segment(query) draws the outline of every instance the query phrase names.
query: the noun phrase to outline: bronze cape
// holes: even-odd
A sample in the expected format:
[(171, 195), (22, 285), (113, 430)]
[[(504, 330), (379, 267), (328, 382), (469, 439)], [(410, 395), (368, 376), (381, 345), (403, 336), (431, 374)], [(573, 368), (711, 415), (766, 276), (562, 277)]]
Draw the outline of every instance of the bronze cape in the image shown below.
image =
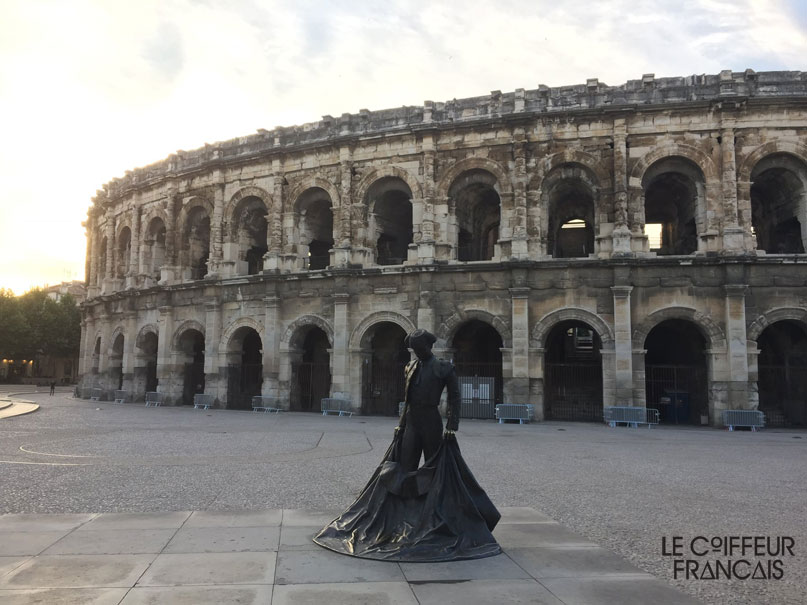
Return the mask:
[(353, 504), (314, 537), (314, 542), (336, 552), (369, 559), (408, 562), (430, 562), (480, 558), (499, 554), (501, 549), (491, 533), (501, 516), (465, 463), (454, 434), (446, 435), (435, 455), (416, 471), (407, 473), (401, 468), (402, 431), (397, 433), (368, 483)]

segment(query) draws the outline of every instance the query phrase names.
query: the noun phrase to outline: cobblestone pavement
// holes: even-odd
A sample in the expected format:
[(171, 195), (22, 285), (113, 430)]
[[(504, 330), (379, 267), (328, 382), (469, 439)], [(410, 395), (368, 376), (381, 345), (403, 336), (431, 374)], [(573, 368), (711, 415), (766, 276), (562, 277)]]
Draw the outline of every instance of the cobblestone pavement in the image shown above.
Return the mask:
[[(487, 421), (463, 421), (457, 439), (470, 467), (497, 506), (532, 507), (573, 531), (707, 603), (803, 603), (807, 592), (807, 532), (804, 521), (807, 474), (807, 432), (772, 429), (756, 433), (694, 428), (610, 429), (603, 425), (547, 422), (528, 425), (500, 425)], [(46, 392), (20, 396), (41, 405), (39, 412), (0, 421), (0, 513), (73, 513), (253, 510), (275, 508), (304, 509), (342, 509), (365, 483), (391, 438), (395, 418), (360, 417), (344, 418), (288, 413), (278, 415), (182, 408), (146, 408), (141, 405), (72, 400), (65, 392), (50, 398)], [(717, 539), (734, 536), (786, 536), (794, 539), (794, 556), (759, 557), (765, 576), (769, 560), (781, 558), (782, 579), (712, 580), (674, 577), (674, 557), (663, 555), (661, 538), (666, 538), (668, 551), (675, 536), (683, 537), (683, 558), (697, 561), (701, 577), (708, 562), (711, 569), (744, 559), (758, 563), (752, 552), (693, 556), (688, 547), (695, 536)], [(743, 562), (732, 567), (741, 575), (748, 567)]]

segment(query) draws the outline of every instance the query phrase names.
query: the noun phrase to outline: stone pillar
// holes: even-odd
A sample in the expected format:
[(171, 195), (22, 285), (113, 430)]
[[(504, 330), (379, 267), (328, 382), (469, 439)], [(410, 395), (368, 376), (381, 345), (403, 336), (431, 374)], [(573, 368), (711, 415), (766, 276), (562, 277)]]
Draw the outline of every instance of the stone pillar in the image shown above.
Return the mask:
[(499, 238), (497, 242), (494, 246), (494, 254), (491, 260), (496, 261), (509, 260), (512, 252), (512, 230), (509, 224), (511, 220), (513, 212), (514, 194), (510, 192), (499, 194), (500, 200), (500, 217)]
[(99, 272), (100, 249), (101, 239), (99, 236), (99, 230), (96, 217), (92, 215), (88, 223), (88, 230), (90, 242), (89, 249), (89, 255), (90, 265), (88, 279), (87, 297), (90, 298), (97, 296), (100, 291)]
[(181, 384), (178, 393), (174, 381), (174, 371), (172, 349), (173, 321), (173, 307), (169, 305), (159, 306), (159, 327), (157, 361), (157, 374), (158, 384), (157, 391), (163, 394), (165, 402), (169, 404), (174, 402), (175, 397), (181, 397)]
[(131, 226), (130, 260), (126, 278), (126, 283), (127, 287), (137, 287), (137, 277), (140, 273), (139, 258), (140, 260), (140, 220), (141, 208), (139, 204), (132, 209)]
[(208, 273), (206, 277), (214, 278), (221, 276), (221, 266), (223, 259), (223, 239), (224, 207), (225, 203), (224, 198), (224, 185), (222, 184), (214, 188), (213, 201), (213, 209), (210, 226), (210, 245), (208, 265)]
[(88, 349), (91, 350), (88, 344), (88, 340), (90, 337), (89, 323), (84, 315), (80, 320), (81, 333), (80, 342), (80, 347), (78, 361), (78, 373), (81, 378), (80, 384), (84, 385), (84, 377), (88, 371), (88, 363), (87, 359)]
[(168, 195), (166, 213), (165, 265), (162, 267), (160, 284), (168, 284), (174, 282), (178, 276), (178, 271), (176, 255), (176, 242), (177, 238), (176, 229), (176, 208), (174, 191)]
[(331, 355), (331, 363), (332, 381), (331, 385), (332, 397), (342, 397), (352, 399), (354, 407), (361, 404), (361, 384), (351, 384), (349, 372), (349, 311), (350, 294), (343, 292), (337, 292), (333, 294), (334, 314), (334, 336), (333, 351)]
[(614, 309), (614, 355), (613, 364), (615, 375), (615, 397), (613, 402), (605, 401), (606, 405), (627, 406), (634, 405), (633, 358), (631, 315), (631, 304), (630, 297), (632, 286), (612, 286)]
[(107, 293), (111, 291), (114, 278), (115, 234), (114, 225), (114, 220), (109, 210), (105, 218), (105, 234), (107, 242), (106, 253), (106, 265), (104, 269), (104, 278), (102, 286), (102, 293)]
[(545, 403), (544, 392), (544, 359), (545, 349), (541, 347), (531, 347), (529, 350), (529, 403), (534, 404), (535, 421), (543, 421), (546, 416), (544, 407)]
[(736, 162), (735, 145), (734, 120), (723, 117), (723, 123), (724, 127), (721, 131), (722, 176), (723, 218), (723, 242), (722, 247), (724, 252), (736, 252), (744, 249), (744, 231), (739, 224), (738, 201), (738, 193), (736, 175)]
[(220, 358), (221, 320), (220, 312), (222, 307), (218, 301), (205, 302), (205, 360), (204, 364), (205, 380), (205, 394), (213, 395), (216, 401), (222, 402), (226, 394), (226, 361)]
[[(265, 306), (264, 333), (263, 338), (263, 372), (262, 395), (270, 397), (280, 397), (279, 381), (280, 335), (279, 309), (281, 299), (274, 295), (268, 295), (263, 299)], [(289, 409), (288, 392), (283, 394), (285, 409)]]
[(284, 237), (283, 230), (283, 222), (286, 187), (286, 180), (284, 175), (280, 170), (280, 161), (276, 158), (273, 162), (274, 173), (273, 178), (273, 187), (272, 206), (269, 217), (267, 233), (267, 252), (264, 257), (264, 270), (276, 271), (281, 269), (280, 256), (283, 250)]
[[(728, 363), (729, 374), (728, 379), (728, 409), (749, 409), (748, 386), (748, 347), (746, 330), (745, 297), (748, 286), (738, 284), (724, 285), (726, 300), (726, 327)], [(721, 419), (715, 418), (713, 424)]]
[(530, 258), (527, 231), (527, 197), (526, 190), (528, 179), (526, 166), (527, 146), (523, 129), (519, 128), (514, 130), (514, 140), (517, 141), (514, 146), (514, 155), (515, 163), (513, 201), (510, 217), (511, 243), (509, 258), (521, 260), (526, 260)]
[(135, 348), (137, 332), (137, 312), (131, 311), (124, 314), (124, 321), (126, 328), (124, 339), (124, 348), (122, 362), (122, 367), (123, 379), (122, 390), (127, 391), (132, 396), (134, 396), (134, 377), (135, 355)]
[(627, 172), (627, 132), (625, 119), (614, 119), (613, 148), (614, 207), (614, 220), (612, 236), (612, 256), (627, 256), (632, 254), (631, 231), (629, 224), (628, 205)]
[(512, 312), (511, 376), (505, 397), (511, 403), (526, 403), (530, 402), (529, 383), (530, 374), (529, 359), (529, 315), (528, 308), (530, 290), (526, 287), (514, 287), (510, 289)]
[[(634, 370), (633, 377), (633, 404), (637, 406), (648, 407), (646, 388), (646, 375), (645, 360), (647, 349), (633, 349), (633, 366)], [(652, 404), (657, 402), (648, 402)]]

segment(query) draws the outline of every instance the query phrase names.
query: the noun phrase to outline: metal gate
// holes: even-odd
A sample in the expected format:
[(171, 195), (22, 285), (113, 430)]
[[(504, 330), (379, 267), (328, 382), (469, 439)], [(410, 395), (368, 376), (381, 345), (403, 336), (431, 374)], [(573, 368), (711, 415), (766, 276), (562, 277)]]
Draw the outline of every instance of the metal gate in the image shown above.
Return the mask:
[(502, 377), (502, 367), (500, 363), (490, 363), (460, 362), (455, 365), (460, 388), (461, 400), (460, 418), (492, 419), (495, 415), (495, 405), (503, 402)]
[(195, 394), (204, 392), (205, 383), (204, 362), (198, 362), (186, 363), (184, 367), (183, 378), (183, 390), (182, 401), (183, 405), (194, 405), (193, 399)]
[(312, 411), (319, 412), (321, 399), (329, 396), (331, 383), (330, 363), (297, 362), (292, 365), (290, 392), (290, 399), (291, 409), (297, 411)]
[(807, 367), (781, 364), (777, 365), (759, 364), (758, 372), (759, 409), (764, 412), (767, 426), (778, 426), (803, 425), (807, 424), (807, 377)]
[(662, 423), (691, 424), (701, 424), (701, 415), (708, 415), (708, 398), (706, 394), (706, 377), (705, 368), (701, 366), (663, 365), (645, 365), (645, 371), (647, 407), (659, 409)]
[(598, 363), (546, 363), (545, 368), (545, 380), (544, 401), (545, 413), (548, 420), (601, 422), (603, 419), (602, 364), (598, 360)]
[(157, 361), (151, 361), (146, 363), (145, 386), (145, 392), (152, 392), (156, 391), (158, 386), (157, 371)]
[(362, 410), (364, 414), (369, 414), (391, 416), (398, 416), (398, 403), (403, 401), (405, 396), (405, 377), (404, 370), (407, 363), (373, 360), (368, 360), (363, 369), (362, 390)]
[(228, 366), (228, 389), (227, 393), (228, 403), (227, 407), (230, 409), (251, 409), (251, 400), (253, 396), (261, 394), (262, 378), (262, 364), (234, 364)]

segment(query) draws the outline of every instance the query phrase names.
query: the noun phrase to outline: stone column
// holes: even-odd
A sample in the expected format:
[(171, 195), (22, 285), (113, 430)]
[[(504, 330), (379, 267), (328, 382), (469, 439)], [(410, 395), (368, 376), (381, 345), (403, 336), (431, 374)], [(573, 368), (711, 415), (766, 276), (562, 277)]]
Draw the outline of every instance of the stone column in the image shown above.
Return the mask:
[(224, 185), (221, 184), (214, 189), (213, 200), (213, 209), (210, 226), (210, 245), (207, 277), (215, 278), (221, 276), (221, 266), (223, 259), (223, 237), (224, 207), (225, 203), (224, 198)]
[(97, 296), (100, 291), (99, 274), (100, 244), (99, 230), (96, 217), (91, 215), (88, 225), (88, 230), (90, 242), (89, 249), (90, 268), (89, 268), (87, 296), (90, 298)]
[(112, 286), (114, 278), (115, 235), (114, 224), (114, 220), (109, 210), (105, 218), (105, 228), (107, 244), (106, 251), (106, 262), (104, 278), (102, 288), (102, 293), (106, 293), (112, 290)]
[(126, 283), (127, 287), (137, 287), (137, 277), (140, 273), (139, 263), (140, 253), (140, 219), (141, 207), (137, 205), (132, 210), (131, 224), (132, 222), (131, 232), (130, 260), (126, 278)]
[(178, 271), (176, 255), (176, 242), (177, 238), (176, 227), (176, 215), (175, 192), (172, 191), (168, 196), (166, 212), (166, 220), (165, 264), (161, 272), (161, 278), (160, 282), (165, 284), (174, 282), (178, 276)]
[[(748, 347), (746, 330), (745, 297), (748, 286), (737, 284), (724, 285), (726, 300), (726, 331), (728, 351), (728, 409), (749, 409), (748, 386)], [(714, 423), (721, 419), (712, 419)]]
[(723, 221), (723, 250), (734, 252), (744, 250), (745, 231), (740, 227), (738, 209), (738, 195), (736, 173), (736, 164), (734, 122), (733, 118), (729, 119), (724, 117), (723, 122), (724, 127), (721, 131), (722, 171)]
[(158, 384), (157, 391), (163, 394), (165, 403), (169, 404), (174, 402), (175, 397), (181, 397), (181, 384), (178, 393), (174, 381), (174, 370), (172, 348), (173, 324), (173, 307), (169, 305), (159, 306), (159, 327), (157, 361), (157, 374)]
[(220, 312), (222, 307), (218, 301), (205, 302), (205, 360), (204, 364), (205, 380), (205, 394), (213, 395), (214, 400), (222, 402), (226, 394), (226, 362), (220, 359), (221, 319)]
[(511, 376), (505, 397), (510, 403), (529, 403), (529, 398), (529, 318), (528, 307), (530, 290), (526, 287), (514, 287), (510, 289), (512, 312)]
[(614, 309), (614, 353), (613, 364), (615, 375), (615, 398), (613, 402), (605, 401), (606, 405), (627, 406), (634, 405), (633, 360), (631, 314), (631, 304), (630, 297), (632, 286), (612, 286)]
[(137, 313), (134, 311), (129, 311), (124, 316), (124, 321), (126, 328), (126, 332), (124, 338), (124, 348), (122, 362), (122, 367), (123, 379), (122, 390), (127, 391), (132, 396), (134, 396), (134, 377), (135, 355), (135, 342), (137, 334)]
[(629, 226), (627, 176), (627, 132), (625, 119), (614, 120), (613, 144), (614, 213), (614, 223), (612, 237), (612, 256), (630, 256), (632, 251), (631, 240), (631, 230)]
[(528, 179), (526, 167), (527, 153), (527, 145), (523, 129), (519, 128), (514, 130), (514, 154), (515, 163), (513, 200), (510, 218), (511, 244), (509, 258), (522, 260), (526, 260), (530, 258), (527, 231), (527, 199), (526, 190)]
[[(279, 312), (281, 299), (273, 294), (264, 297), (265, 310), (263, 344), (263, 374), (262, 395), (270, 397), (280, 397), (279, 382), (280, 331)], [(289, 401), (285, 399), (284, 404), (285, 409), (289, 409)], [(289, 393), (283, 393), (283, 399), (287, 398)]]
[(634, 370), (633, 377), (633, 405), (645, 407), (648, 407), (648, 403), (653, 404), (657, 402), (647, 402), (646, 381), (646, 375), (645, 360), (647, 349), (633, 349), (633, 366)]
[(273, 203), (270, 212), (267, 234), (267, 252), (264, 258), (264, 270), (276, 271), (281, 268), (280, 256), (283, 250), (283, 221), (285, 201), (286, 181), (284, 174), (280, 170), (280, 162), (277, 158), (273, 163), (274, 172), (273, 177)]
[(544, 384), (544, 359), (545, 349), (541, 347), (531, 347), (529, 350), (529, 400), (534, 406), (535, 419), (542, 422), (546, 417), (545, 411)]
[(331, 357), (332, 387), (331, 385), (332, 397), (340, 398), (344, 397), (352, 400), (354, 406), (360, 406), (361, 400), (361, 384), (351, 384), (349, 372), (349, 309), (350, 295), (345, 292), (337, 292), (333, 294), (334, 314), (334, 336), (333, 351)]

